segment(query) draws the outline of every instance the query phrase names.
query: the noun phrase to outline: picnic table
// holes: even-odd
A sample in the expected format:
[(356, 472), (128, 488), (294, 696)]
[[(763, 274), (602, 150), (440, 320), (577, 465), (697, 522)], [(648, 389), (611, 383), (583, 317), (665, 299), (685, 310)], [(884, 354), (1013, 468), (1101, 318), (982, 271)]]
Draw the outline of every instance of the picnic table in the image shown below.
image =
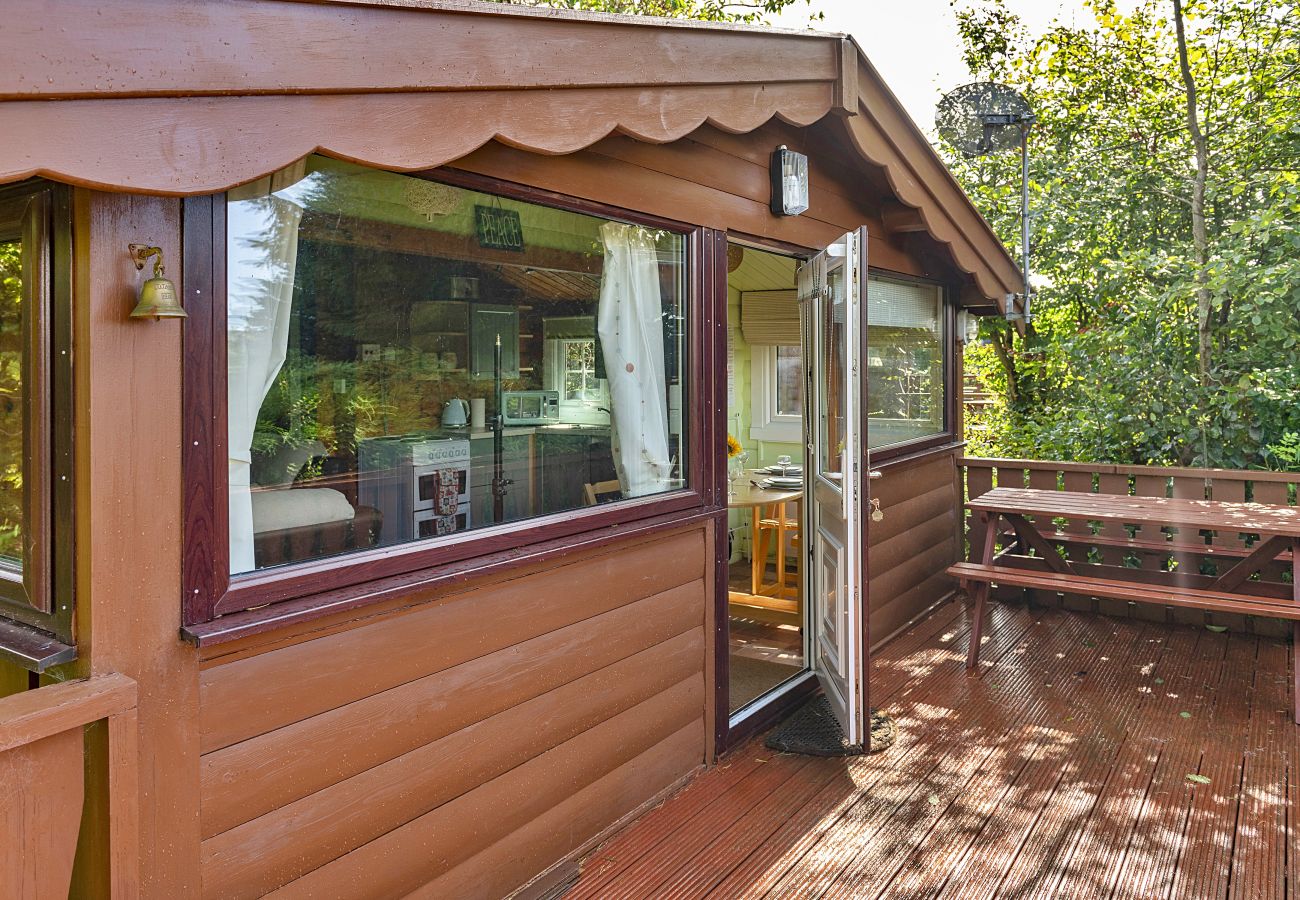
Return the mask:
[[(967, 503), (975, 519), (972, 535), (981, 535), (978, 561), (955, 564), (947, 571), (969, 589), (976, 603), (967, 663), (971, 671), (977, 671), (982, 623), (992, 584), (1180, 607), (1282, 618), (1292, 622), (1296, 704), (1295, 721), (1300, 725), (1300, 578), (1293, 577), (1290, 584), (1252, 580), (1267, 565), (1289, 554), (1294, 569), (1300, 557), (1300, 508), (1251, 503), (1101, 494), (997, 486)], [(1066, 560), (1053, 546), (1059, 520), (1187, 531), (1258, 535), (1246, 553), (1225, 557), (1214, 577), (1186, 571), (1154, 572)], [(1172, 554), (1196, 547), (1185, 539), (1168, 543)], [(994, 553), (1000, 538), (1007, 542), (1001, 553)]]

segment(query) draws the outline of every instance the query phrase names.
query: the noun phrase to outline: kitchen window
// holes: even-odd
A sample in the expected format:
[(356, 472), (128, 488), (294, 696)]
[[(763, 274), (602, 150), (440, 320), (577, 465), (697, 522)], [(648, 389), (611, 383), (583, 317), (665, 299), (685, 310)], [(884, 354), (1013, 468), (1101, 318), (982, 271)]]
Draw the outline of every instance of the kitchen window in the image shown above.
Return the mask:
[(225, 321), (213, 328), (224, 332), (228, 407), (224, 473), (217, 459), (210, 470), (225, 483), (228, 511), (228, 574), (234, 578), (385, 548), (456, 546), (461, 557), (472, 555), (464, 539), (472, 532), (536, 523), (581, 528), (584, 512), (605, 516), (625, 503), (631, 509), (688, 490), (689, 416), (685, 414), (687, 233), (313, 156), (268, 178), (229, 192), (211, 222), (224, 217)]
[(602, 349), (594, 334), (594, 324), (591, 320), (578, 317), (550, 318), (545, 323), (544, 382), (547, 388), (555, 392), (558, 399), (558, 413), (561, 421), (568, 424), (607, 424), (609, 420), (609, 391)]
[(71, 481), (71, 333), (70, 220), (65, 189), (39, 180), (0, 190), (0, 619), (21, 623), (70, 641), (72, 636)]

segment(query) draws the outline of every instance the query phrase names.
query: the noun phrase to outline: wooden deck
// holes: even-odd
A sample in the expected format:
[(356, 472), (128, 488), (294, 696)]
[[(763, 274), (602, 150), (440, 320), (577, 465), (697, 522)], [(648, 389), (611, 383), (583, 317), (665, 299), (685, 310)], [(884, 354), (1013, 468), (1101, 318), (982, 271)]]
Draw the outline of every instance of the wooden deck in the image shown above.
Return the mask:
[(882, 650), (873, 664), (873, 700), (899, 722), (900, 740), (888, 751), (847, 761), (774, 754), (755, 742), (742, 747), (594, 852), (566, 900), (579, 898), (820, 897), (1121, 898), (1267, 898), (1296, 896), (1300, 878), (1299, 825), (1287, 815), (1300, 793), (1300, 729), (1289, 721), (1289, 645), (1279, 639), (993, 603), (978, 679), (964, 672), (969, 606), (949, 603)]

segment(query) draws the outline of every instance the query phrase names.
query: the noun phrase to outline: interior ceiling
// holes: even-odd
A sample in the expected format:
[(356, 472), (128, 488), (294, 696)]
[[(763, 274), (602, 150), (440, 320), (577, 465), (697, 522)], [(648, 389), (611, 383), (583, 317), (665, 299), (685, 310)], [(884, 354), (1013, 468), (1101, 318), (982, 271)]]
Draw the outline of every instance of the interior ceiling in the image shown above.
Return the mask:
[(733, 255), (738, 247), (744, 254), (739, 266), (728, 274), (728, 286), (740, 292), (766, 290), (794, 289), (796, 287), (795, 272), (797, 262), (794, 258), (735, 244), (731, 244), (729, 249)]
[(597, 298), (599, 291), (600, 277), (588, 274), (503, 265), (493, 273), (503, 281), (520, 289), (527, 297), (545, 300), (566, 301), (590, 301)]

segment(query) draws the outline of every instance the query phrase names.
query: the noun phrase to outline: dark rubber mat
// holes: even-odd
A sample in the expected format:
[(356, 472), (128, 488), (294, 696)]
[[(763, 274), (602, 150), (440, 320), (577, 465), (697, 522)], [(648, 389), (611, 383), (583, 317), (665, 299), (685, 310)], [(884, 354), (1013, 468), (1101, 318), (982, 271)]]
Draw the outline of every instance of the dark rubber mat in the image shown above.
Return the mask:
[[(821, 695), (805, 704), (768, 736), (764, 744), (770, 749), (806, 755), (829, 757), (861, 755), (864, 751), (861, 745), (848, 742), (825, 696)], [(872, 710), (870, 752), (883, 750), (892, 745), (897, 737), (897, 727), (892, 719), (878, 711)]]

